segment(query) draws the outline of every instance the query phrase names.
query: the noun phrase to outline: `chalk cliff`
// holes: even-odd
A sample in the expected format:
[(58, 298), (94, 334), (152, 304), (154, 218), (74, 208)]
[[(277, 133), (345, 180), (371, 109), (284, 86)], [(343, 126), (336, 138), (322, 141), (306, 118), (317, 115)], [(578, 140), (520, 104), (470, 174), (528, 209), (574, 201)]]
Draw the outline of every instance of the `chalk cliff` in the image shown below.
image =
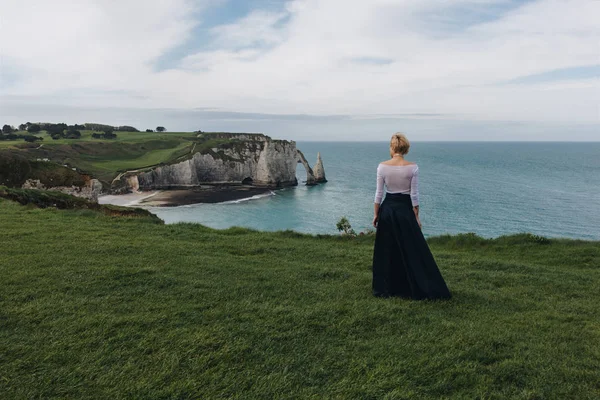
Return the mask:
[(302, 159), (309, 177), (306, 184), (312, 184), (316, 181), (311, 168), (298, 150), (294, 141), (274, 140), (262, 134), (231, 134), (227, 133), (203, 137), (199, 135), (197, 150), (189, 159), (169, 165), (160, 166), (146, 171), (132, 171), (121, 175), (113, 184), (114, 188), (119, 187), (129, 190), (143, 190), (164, 189), (199, 186), (205, 184), (248, 184), (264, 187), (281, 187), (297, 185), (296, 172), (297, 163)]
[(32, 189), (56, 191), (71, 195), (77, 197), (81, 197), (89, 200), (93, 202), (98, 202), (98, 197), (102, 190), (102, 185), (100, 181), (96, 179), (90, 179), (86, 181), (84, 186), (78, 186), (74, 185), (70, 186), (46, 186), (37, 179), (29, 179), (22, 185), (22, 189)]
[(314, 175), (316, 184), (317, 183), (322, 183), (327, 182), (325, 175), (325, 172), (321, 156), (319, 151), (319, 153), (317, 153), (317, 161), (313, 170)]

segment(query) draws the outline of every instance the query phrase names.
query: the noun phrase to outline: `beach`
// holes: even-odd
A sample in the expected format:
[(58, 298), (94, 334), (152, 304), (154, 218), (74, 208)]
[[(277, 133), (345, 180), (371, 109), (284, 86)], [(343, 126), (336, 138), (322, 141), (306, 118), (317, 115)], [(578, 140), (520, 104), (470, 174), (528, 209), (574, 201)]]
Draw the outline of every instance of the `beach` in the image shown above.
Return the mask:
[(99, 198), (99, 204), (110, 204), (122, 206), (151, 207), (172, 207), (202, 203), (220, 203), (244, 199), (263, 194), (271, 193), (270, 189), (244, 185), (230, 186), (209, 186), (205, 186), (183, 189), (152, 191), (138, 192), (120, 195), (106, 195)]

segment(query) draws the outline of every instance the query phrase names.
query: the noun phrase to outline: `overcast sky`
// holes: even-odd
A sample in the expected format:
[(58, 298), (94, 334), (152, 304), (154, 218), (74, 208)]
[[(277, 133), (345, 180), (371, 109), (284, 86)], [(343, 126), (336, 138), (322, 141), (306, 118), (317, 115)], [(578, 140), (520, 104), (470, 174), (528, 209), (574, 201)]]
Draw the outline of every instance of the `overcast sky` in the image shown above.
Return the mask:
[(170, 130), (260, 131), (278, 138), (302, 140), (386, 140), (394, 131), (404, 131), (414, 140), (600, 140), (600, 0), (290, 0), (0, 0), (0, 124), (45, 121), (75, 123), (92, 122), (133, 125), (141, 129), (164, 125)]

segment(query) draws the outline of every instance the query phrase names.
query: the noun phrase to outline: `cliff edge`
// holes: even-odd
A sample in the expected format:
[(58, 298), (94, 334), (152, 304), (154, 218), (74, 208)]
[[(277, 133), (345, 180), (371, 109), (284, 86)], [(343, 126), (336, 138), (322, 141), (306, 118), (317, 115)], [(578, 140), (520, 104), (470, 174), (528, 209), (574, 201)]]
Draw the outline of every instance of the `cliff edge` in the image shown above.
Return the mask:
[(262, 134), (242, 134), (224, 133), (206, 134), (200, 133), (192, 151), (185, 159), (168, 165), (163, 165), (141, 171), (130, 171), (122, 174), (113, 181), (112, 186), (115, 191), (128, 191), (183, 188), (205, 185), (218, 185), (245, 184), (260, 187), (276, 188), (297, 185), (296, 168), (298, 162), (304, 163), (307, 173), (307, 185), (326, 181), (321, 159), (319, 154), (317, 165), (319, 176), (315, 176), (303, 155), (296, 147), (296, 141), (276, 140)]

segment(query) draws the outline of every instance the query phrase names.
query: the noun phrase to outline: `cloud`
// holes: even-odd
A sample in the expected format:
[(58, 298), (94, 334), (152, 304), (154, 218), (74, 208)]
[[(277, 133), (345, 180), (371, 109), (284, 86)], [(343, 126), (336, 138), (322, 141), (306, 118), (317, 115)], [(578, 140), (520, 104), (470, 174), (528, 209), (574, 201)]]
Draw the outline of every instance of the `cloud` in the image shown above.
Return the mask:
[(208, 26), (205, 41), (187, 49), (183, 57), (170, 61), (167, 70), (154, 68), (159, 59), (190, 42), (198, 25), (211, 23), (203, 18), (214, 2), (175, 0), (167, 2), (134, 0), (110, 1), (93, 0), (40, 2), (29, 0), (4, 0), (1, 5), (0, 54), (2, 61), (0, 88), (4, 95), (69, 106), (190, 109), (205, 107), (231, 112), (295, 115), (344, 115), (352, 117), (386, 114), (440, 114), (477, 121), (516, 121), (600, 124), (600, 90), (597, 77), (581, 74), (566, 82), (549, 79), (536, 80), (523, 77), (548, 76), (549, 71), (570, 70), (599, 65), (600, 2), (592, 0), (542, 0), (525, 2), (505, 0), (373, 0), (366, 2), (339, 0), (292, 0), (279, 7), (255, 9), (243, 17), (222, 25)]

